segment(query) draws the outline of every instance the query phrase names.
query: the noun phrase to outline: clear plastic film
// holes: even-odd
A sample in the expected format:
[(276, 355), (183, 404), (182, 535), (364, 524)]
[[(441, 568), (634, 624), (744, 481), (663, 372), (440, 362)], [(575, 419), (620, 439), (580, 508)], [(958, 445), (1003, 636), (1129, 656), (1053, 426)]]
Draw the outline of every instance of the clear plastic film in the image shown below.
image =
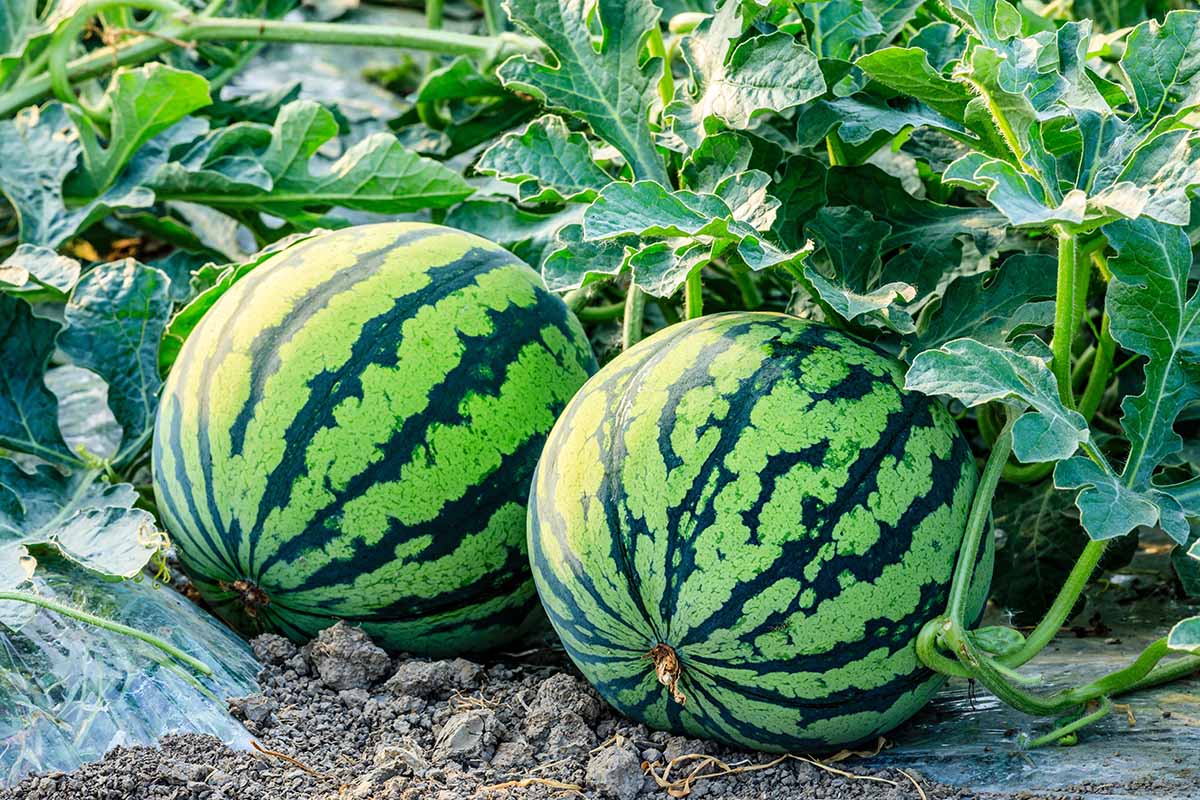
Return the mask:
[(0, 626), (0, 786), (11, 785), (30, 772), (67, 771), (99, 758), (113, 746), (152, 744), (168, 732), (210, 733), (234, 747), (249, 747), (249, 733), (228, 714), (225, 698), (258, 692), (255, 678), (258, 666), (247, 644), (218, 621), (168, 587), (154, 585), (149, 579), (110, 583), (57, 562), (38, 566), (37, 593), (83, 610), (154, 634), (206, 663), (214, 673), (204, 678), (149, 644), (42, 609), (17, 633)]

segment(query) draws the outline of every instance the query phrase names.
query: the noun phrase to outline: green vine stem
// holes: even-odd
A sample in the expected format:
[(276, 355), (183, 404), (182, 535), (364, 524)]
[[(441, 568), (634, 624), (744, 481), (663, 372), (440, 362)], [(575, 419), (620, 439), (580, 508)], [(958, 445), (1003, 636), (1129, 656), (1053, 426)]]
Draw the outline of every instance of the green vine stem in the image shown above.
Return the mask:
[(609, 304), (594, 306), (585, 306), (575, 311), (576, 316), (583, 322), (593, 323), (610, 321), (623, 317), (625, 302), (616, 302)]
[(668, 325), (675, 324), (683, 320), (679, 314), (675, 303), (668, 298), (661, 298), (655, 297), (651, 299), (662, 314)]
[(201, 20), (192, 17), (190, 22), (179, 38), (184, 41), (228, 40), (241, 41), (291, 42), (404, 48), (446, 55), (463, 55), (487, 59), (495, 58), (505, 46), (528, 52), (540, 48), (542, 44), (530, 38), (508, 34), (492, 37), (443, 30), (435, 31), (407, 26), (306, 22), (228, 18), (220, 18)]
[(1099, 720), (1108, 714), (1112, 708), (1112, 702), (1106, 697), (1101, 697), (1095, 710), (1078, 716), (1047, 734), (1024, 742), (1026, 748), (1033, 749), (1049, 744), (1067, 741), (1074, 743), (1070, 738), (1079, 730)]
[(974, 573), (974, 569), (982, 539), (986, 533), (992, 502), (1004, 465), (1007, 461), (1012, 448), (1012, 432), (1017, 416), (1016, 412), (1008, 411), (1005, 423), (993, 444), (976, 489), (952, 581), (947, 611), (949, 622), (960, 628), (965, 627), (966, 605)]
[[(1152, 674), (1156, 665), (1168, 652), (1166, 639), (1160, 639), (1151, 645), (1130, 665), (1082, 686), (1057, 692), (1047, 697), (1039, 697), (1015, 685), (1026, 682), (1013, 671), (1029, 661), (1051, 641), (1067, 618), (1099, 562), (1107, 545), (1103, 542), (1089, 542), (1044, 618), (1015, 653), (994, 659), (978, 648), (967, 629), (966, 608), (976, 560), (987, 525), (992, 499), (1012, 448), (1012, 429), (1018, 414), (1010, 410), (986, 462), (973, 500), (952, 582), (946, 615), (927, 624), (918, 635), (917, 653), (928, 667), (944, 674), (975, 678), (1004, 702), (1026, 713), (1047, 716), (1058, 716), (1097, 700), (1104, 706), (1104, 698), (1144, 681)], [(1085, 713), (1051, 735), (1034, 741), (1031, 746), (1044, 744), (1070, 733), (1098, 717)], [(939, 640), (958, 658), (957, 665), (937, 650)], [(1186, 665), (1174, 669), (1167, 677), (1177, 677)]]
[(1099, 329), (1099, 338), (1095, 347), (1095, 355), (1092, 362), (1090, 373), (1079, 403), (1079, 411), (1089, 423), (1099, 408), (1111, 375), (1116, 346), (1110, 331), (1109, 316), (1104, 312)]
[(631, 283), (625, 300), (622, 333), (622, 346), (625, 351), (642, 339), (643, 333), (643, 322), (646, 299), (646, 293), (636, 285)]
[(571, 290), (562, 295), (562, 300), (572, 312), (577, 312), (588, 304), (594, 295), (597, 284), (594, 283)]
[(1075, 403), (1071, 379), (1071, 356), (1075, 330), (1078, 320), (1075, 314), (1080, 304), (1076, 297), (1079, 268), (1077, 264), (1076, 239), (1075, 235), (1061, 228), (1058, 233), (1058, 264), (1054, 327), (1051, 345), (1053, 356), (1051, 367), (1057, 382), (1060, 398), (1067, 408), (1075, 409)]
[(693, 12), (689, 11), (676, 14), (669, 21), (668, 28), (671, 33), (677, 35), (682, 35), (690, 33), (702, 22), (711, 16), (707, 13), (703, 12)]
[(70, 48), (92, 18), (111, 10), (131, 8), (157, 12), (167, 15), (187, 14), (187, 9), (173, 0), (86, 0), (55, 34), (48, 48), (48, 68), (50, 84), (56, 96), (64, 102), (78, 104), (90, 117), (102, 119), (106, 116), (104, 109), (85, 104), (82, 98), (77, 98), (69, 77), (67, 61)]
[(832, 131), (827, 135), (825, 140), (827, 153), (830, 167), (835, 167), (847, 164), (847, 157), (845, 153), (844, 147), (836, 131)]
[(497, 36), (503, 33), (506, 28), (506, 16), (500, 4), (499, 0), (483, 0), (482, 4), (484, 15), (485, 28), (490, 36)]
[(1053, 639), (1066, 621), (1105, 552), (1107, 542), (1090, 540), (1076, 562), (1051, 606), (1038, 624), (1028, 636), (1020, 649), (1006, 657), (999, 659), (1008, 667), (1019, 667), (1032, 659)]
[(80, 610), (65, 604), (24, 591), (0, 591), (0, 601), (11, 601), (28, 603), (95, 626), (140, 640), (162, 651), (204, 675), (212, 675), (212, 668), (173, 645), (151, 634)]
[(919, 657), (930, 668), (943, 674), (969, 678), (974, 674), (970, 666), (955, 663), (938, 652), (936, 645), (938, 637), (958, 620), (957, 627), (964, 628), (965, 605), (974, 573), (975, 564), (990, 514), (991, 503), (1004, 466), (1011, 452), (1013, 427), (1017, 415), (1010, 412), (1003, 427), (995, 438), (974, 496), (954, 571), (946, 614), (927, 623), (918, 634), (916, 647)]
[(684, 306), (685, 310), (684, 317), (689, 320), (698, 318), (703, 315), (702, 281), (701, 269), (696, 268), (687, 277), (684, 288)]
[(740, 293), (743, 303), (747, 310), (756, 310), (762, 305), (763, 299), (761, 294), (750, 270), (744, 267), (735, 267), (732, 272), (734, 281)]
[[(508, 33), (497, 36), (481, 36), (444, 30), (432, 31), (422, 27), (341, 23), (299, 22), (281, 20), (225, 18), (178, 12), (153, 32), (131, 42), (99, 48), (71, 61), (65, 60), (72, 42), (89, 18), (86, 10), (80, 9), (58, 33), (50, 47), (58, 49), (59, 64), (55, 68), (59, 86), (53, 84), (50, 74), (31, 76), (0, 96), (0, 117), (10, 116), (20, 109), (81, 81), (101, 76), (119, 67), (143, 63), (184, 43), (208, 41), (279, 42), (362, 46), (392, 47), (448, 55), (463, 55), (489, 61), (494, 60), (509, 52), (528, 52), (540, 49), (541, 43), (531, 38)], [(95, 6), (129, 5), (137, 8), (152, 3), (165, 8), (175, 5), (168, 0), (100, 0)]]
[(425, 14), (426, 18), (426, 26), (431, 30), (439, 30), (443, 28), (444, 16), (444, 0), (426, 0)]
[(1155, 687), (1173, 681), (1200, 671), (1200, 656), (1185, 656), (1169, 663), (1157, 665), (1151, 672), (1138, 680), (1126, 686), (1113, 691), (1111, 695), (1115, 697)]

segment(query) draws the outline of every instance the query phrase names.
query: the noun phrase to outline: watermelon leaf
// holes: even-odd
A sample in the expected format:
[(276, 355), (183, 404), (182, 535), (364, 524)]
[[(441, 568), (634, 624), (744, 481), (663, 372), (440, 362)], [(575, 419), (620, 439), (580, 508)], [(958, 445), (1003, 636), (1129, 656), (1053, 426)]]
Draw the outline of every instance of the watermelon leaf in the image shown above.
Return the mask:
[(575, 289), (594, 281), (620, 274), (631, 256), (642, 243), (638, 236), (632, 235), (618, 236), (603, 240), (589, 241), (584, 238), (582, 224), (570, 224), (559, 229), (542, 266), (543, 277), (548, 287), (555, 292)]
[(714, 15), (706, 19), (680, 43), (681, 51), (692, 78), (692, 91), (676, 98), (664, 111), (664, 116), (673, 119), (673, 131), (692, 148), (699, 146), (708, 133), (721, 122), (735, 129), (748, 129), (755, 115), (769, 111), (779, 112), (817, 98), (825, 92), (825, 81), (813, 52), (784, 30), (742, 39), (743, 34), (761, 12), (758, 6), (734, 0), (727, 0), (719, 4)]
[(1121, 536), (1141, 526), (1153, 526), (1158, 523), (1165, 532), (1178, 542), (1186, 541), (1189, 528), (1183, 510), (1175, 499), (1168, 494), (1153, 488), (1136, 489), (1129, 486), (1122, 477), (1106, 463), (1098, 464), (1086, 458), (1077, 457), (1058, 463), (1054, 471), (1054, 481), (1057, 488), (1078, 490), (1075, 503), (1080, 512), (1082, 524), (1092, 539), (1105, 540)]
[(570, 132), (561, 117), (546, 115), (531, 122), (522, 132), (506, 134), (484, 152), (475, 166), (475, 170), (518, 185), (518, 197), (522, 203), (566, 202), (590, 202), (611, 180), (607, 173), (595, 163), (591, 149), (584, 134)]
[(801, 7), (803, 13), (812, 23), (811, 37), (814, 49), (821, 58), (827, 59), (850, 60), (862, 40), (882, 34), (884, 30), (880, 20), (864, 0), (842, 0), (838, 3), (834, 1), (806, 3)]
[(1139, 525), (1160, 525), (1176, 542), (1185, 543), (1190, 531), (1180, 501), (1151, 482), (1154, 472), (1165, 458), (1182, 450), (1183, 442), (1173, 425), (1182, 411), (1200, 395), (1200, 295), (1188, 291), (1192, 259), (1190, 243), (1183, 230), (1146, 219), (1113, 223), (1104, 230), (1117, 255), (1108, 261), (1113, 276), (1105, 299), (1113, 338), (1129, 351), (1145, 357), (1143, 392), (1124, 398), (1121, 423), (1132, 448), (1120, 473), (1079, 458), (1059, 465), (1054, 473), (1057, 486), (1081, 490), (1076, 499), (1089, 535), (1099, 540), (1121, 535)]
[(1055, 461), (1070, 458), (1082, 444), (1089, 441), (1088, 423), (1078, 412), (1065, 408), (1059, 398), (1054, 376), (1041, 358), (963, 338), (954, 340), (936, 349), (923, 351), (913, 361), (906, 378), (906, 388), (930, 394), (947, 394), (970, 408), (992, 401), (1000, 401), (1022, 412), (1013, 429), (1013, 454), (1024, 463)]
[(76, 285), (64, 310), (65, 326), (57, 338), (58, 347), (78, 365), (97, 373), (108, 385), (108, 403), (123, 431), (120, 450), (113, 461), (118, 464), (135, 455), (148, 439), (153, 423), (161, 383), (157, 366), (159, 346), (172, 309), (167, 275), (131, 259), (97, 265)]
[[(300, 229), (308, 229), (320, 224), (312, 214), (336, 207), (391, 214), (452, 205), (474, 191), (457, 172), (404, 148), (392, 134), (375, 133), (355, 144), (325, 171), (313, 175), (310, 164), (318, 149), (338, 133), (338, 125), (331, 111), (311, 101), (301, 100), (284, 105), (271, 129), (269, 142), (261, 152), (239, 142), (240, 161), (234, 162), (226, 156), (226, 145), (212, 147), (207, 157), (178, 169), (172, 165), (153, 185), (159, 199), (196, 203), (236, 213), (263, 212), (287, 219)], [(251, 167), (246, 159), (255, 158), (262, 171)], [(252, 138), (253, 128), (241, 128)], [(263, 181), (264, 173), (271, 180), (267, 186)]]
[(164, 546), (165, 540), (149, 512), (133, 507), (139, 498), (133, 486), (124, 483), (110, 484), (102, 479), (98, 470), (77, 470), (68, 477), (43, 464), (28, 473), (9, 458), (0, 458), (0, 546), (19, 545), (33, 550), (46, 549), (98, 574), (114, 578), (131, 578), (137, 575)]
[(62, 104), (50, 103), (43, 107), (27, 109), (14, 119), (0, 120), (0, 188), (15, 211), (19, 225), (21, 242), (53, 247), (116, 209), (145, 207), (153, 203), (153, 193), (126, 177), (100, 196), (67, 208), (63, 185), (79, 159), (83, 147)]
[(76, 259), (57, 254), (53, 249), (37, 245), (21, 244), (0, 265), (0, 290), (21, 295), (29, 300), (64, 300), (79, 278), (82, 267)]
[(1137, 111), (1134, 122), (1140, 128), (1154, 127), (1164, 118), (1176, 118), (1200, 105), (1200, 12), (1174, 11), (1166, 15), (1161, 24), (1140, 23), (1129, 34), (1121, 64), (1132, 88)]
[(1144, 392), (1124, 399), (1122, 425), (1134, 447), (1122, 473), (1131, 487), (1148, 486), (1152, 472), (1164, 458), (1180, 451), (1184, 443), (1174, 428), (1174, 422), (1187, 405), (1200, 397), (1200, 293), (1188, 291), (1192, 261), (1191, 245), (1184, 230), (1145, 220), (1116, 222), (1104, 230), (1117, 255), (1108, 261), (1113, 274), (1106, 301), (1112, 335), (1125, 349), (1146, 357)]
[(872, 323), (899, 333), (911, 333), (915, 331), (913, 319), (904, 306), (915, 297), (915, 288), (899, 281), (883, 283), (879, 246), (891, 231), (890, 226), (874, 220), (869, 213), (853, 207), (826, 207), (821, 210), (805, 230), (821, 249), (817, 252), (829, 269), (822, 273), (812, 258), (806, 259), (805, 274), (817, 292), (844, 320), (853, 321), (863, 318)]
[(68, 184), (69, 194), (90, 197), (101, 194), (115, 182), (120, 172), (146, 142), (193, 112), (211, 103), (207, 81), (196, 73), (177, 69), (161, 63), (153, 63), (134, 69), (120, 69), (113, 75), (106, 99), (111, 113), (107, 131), (98, 131), (94, 122), (80, 110), (67, 106), (77, 128), (82, 151), (80, 170)]
[(1200, 616), (1193, 616), (1180, 621), (1174, 625), (1168, 635), (1168, 647), (1172, 650), (1194, 654), (1200, 654)]
[[(1173, 11), (1159, 24), (1144, 21), (1128, 35), (1120, 64), (1133, 90), (1134, 114), (1126, 110), (1128, 99), (1120, 86), (1097, 77), (1086, 64), (1092, 37), (1091, 22), (1068, 22), (1053, 30), (1023, 36), (1019, 15), (1009, 4), (956, 0), (950, 6), (973, 36), (959, 73), (990, 100), (986, 112), (977, 101), (970, 101), (961, 120), (985, 142), (996, 124), (1005, 132), (1005, 147), (975, 147), (947, 171), (946, 182), (984, 191), (991, 202), (1013, 225), (1041, 227), (1059, 223), (1073, 230), (1088, 230), (1117, 219), (1147, 217), (1171, 224), (1187, 225), (1190, 217), (1189, 192), (1200, 183), (1200, 133), (1180, 123), (1200, 102), (1200, 11)], [(876, 54), (860, 59), (859, 66), (880, 81), (904, 92), (906, 80), (886, 61), (901, 58), (897, 52), (887, 57)], [(948, 93), (947, 80), (938, 75), (934, 80), (940, 94)]]
[[(750, 223), (740, 217), (720, 195), (683, 190), (671, 191), (654, 181), (640, 181), (633, 183), (615, 182), (606, 187), (583, 215), (582, 240), (590, 242), (636, 237), (645, 247), (628, 255), (626, 263), (633, 267), (635, 282), (650, 294), (664, 297), (673, 294), (684, 282), (688, 275), (727, 249), (732, 249), (752, 271), (788, 263), (796, 263), (807, 253), (807, 249), (791, 252), (778, 248)], [(768, 229), (774, 218), (768, 215), (753, 220)], [(721, 186), (729, 186), (730, 177)]]
[(1055, 264), (1051, 257), (1042, 255), (1016, 254), (1006, 258), (996, 270), (957, 278), (950, 283), (935, 308), (924, 318), (921, 331), (909, 340), (906, 356), (910, 360), (920, 351), (936, 348), (954, 339), (966, 337), (988, 344), (1000, 346), (1027, 327), (1036, 328), (1048, 326), (1054, 320)]
[(861, 56), (854, 64), (873, 80), (889, 88), (914, 98), (953, 122), (962, 123), (966, 118), (967, 107), (973, 97), (966, 84), (943, 76), (939, 70), (930, 65), (927, 50), (915, 47), (889, 47)]
[(602, 37), (599, 50), (593, 45), (587, 17), (588, 5), (568, 0), (508, 0), (505, 4), (512, 21), (543, 41), (553, 55), (555, 64), (543, 63), (523, 55), (513, 56), (498, 69), (506, 88), (529, 93), (554, 110), (572, 114), (587, 123), (593, 133), (614, 147), (624, 158), (635, 178), (667, 182), (666, 167), (654, 144), (650, 124), (650, 109), (657, 101), (656, 88), (663, 72), (661, 57), (642, 58), (643, 45), (651, 30), (657, 28), (660, 10), (648, 0), (601, 0), (594, 6)]
[(75, 465), (80, 463), (64, 441), (58, 426), (58, 400), (45, 384), (44, 379), (47, 366), (55, 347), (54, 340), (61, 326), (55, 321), (35, 316), (29, 304), (18, 298), (0, 292), (0, 362), (5, 365), (0, 377), (0, 446), (33, 455), (56, 464)]
[[(581, 220), (584, 205), (570, 204), (560, 211), (548, 213), (537, 213), (520, 208), (505, 200), (477, 200), (471, 199), (459, 204), (450, 211), (444, 221), (446, 225), (471, 232), (503, 245), (536, 269), (542, 265), (546, 256), (555, 247), (556, 237), (566, 226)], [(573, 286), (562, 286), (560, 281), (552, 281), (551, 276), (543, 274), (547, 283), (553, 290), (577, 288)]]
[(986, 626), (970, 632), (970, 637), (979, 648), (995, 656), (1005, 656), (1019, 651), (1025, 641), (1025, 637), (1018, 631), (1006, 626)]
[(890, 231), (880, 244), (884, 259), (884, 271), (890, 281), (902, 281), (916, 289), (915, 301), (919, 302), (936, 291), (948, 271), (956, 269), (963, 262), (963, 239), (970, 239), (979, 253), (987, 255), (995, 251), (1005, 235), (1008, 221), (997, 211), (990, 208), (952, 206), (914, 197), (906, 191), (900, 181), (872, 164), (859, 167), (837, 167), (829, 171), (826, 185), (830, 205), (856, 207), (870, 212), (873, 218), (890, 226)]

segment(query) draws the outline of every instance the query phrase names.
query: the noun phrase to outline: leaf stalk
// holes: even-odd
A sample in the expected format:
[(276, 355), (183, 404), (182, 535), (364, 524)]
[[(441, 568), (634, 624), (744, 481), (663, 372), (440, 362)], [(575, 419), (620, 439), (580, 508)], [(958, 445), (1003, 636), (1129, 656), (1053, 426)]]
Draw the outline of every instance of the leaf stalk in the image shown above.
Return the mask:
[(158, 649), (183, 663), (203, 675), (212, 675), (212, 668), (175, 646), (151, 634), (123, 624), (79, 610), (63, 603), (25, 591), (0, 591), (0, 601), (11, 601), (28, 603), (103, 629), (140, 640)]

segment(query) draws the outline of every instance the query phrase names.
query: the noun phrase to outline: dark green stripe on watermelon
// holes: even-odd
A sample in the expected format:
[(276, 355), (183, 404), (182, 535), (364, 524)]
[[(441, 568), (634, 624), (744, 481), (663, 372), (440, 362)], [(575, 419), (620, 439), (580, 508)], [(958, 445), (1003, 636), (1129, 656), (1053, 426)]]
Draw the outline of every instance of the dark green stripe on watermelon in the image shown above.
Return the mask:
[[(589, 381), (565, 410), (546, 445), (529, 504), (529, 548), (539, 595), (570, 656), (615, 707), (651, 725), (738, 745), (778, 751), (826, 749), (868, 740), (912, 716), (941, 684), (915, 657), (914, 638), (922, 625), (942, 610), (977, 476), (970, 450), (947, 413), (935, 401), (902, 391), (902, 366), (881, 352), (832, 330), (780, 314), (727, 314), (675, 325), (620, 356)], [(681, 662), (682, 705), (656, 679), (647, 653), (666, 644)], [(993, 557), (990, 546), (980, 558), (974, 601), (982, 609)]]
[(244, 630), (275, 629), (301, 639), (341, 618), (358, 623), (392, 649), (439, 653), (486, 649), (510, 640), (537, 608), (524, 543), (525, 493), (544, 439), (561, 409), (596, 366), (584, 333), (562, 302), (546, 291), (535, 272), (500, 248), (475, 236), (435, 226), (404, 223), (356, 227), (306, 241), (268, 260), (224, 295), (185, 344), (165, 387), (154, 448), (155, 484), (163, 514), (189, 573), (216, 610)]

